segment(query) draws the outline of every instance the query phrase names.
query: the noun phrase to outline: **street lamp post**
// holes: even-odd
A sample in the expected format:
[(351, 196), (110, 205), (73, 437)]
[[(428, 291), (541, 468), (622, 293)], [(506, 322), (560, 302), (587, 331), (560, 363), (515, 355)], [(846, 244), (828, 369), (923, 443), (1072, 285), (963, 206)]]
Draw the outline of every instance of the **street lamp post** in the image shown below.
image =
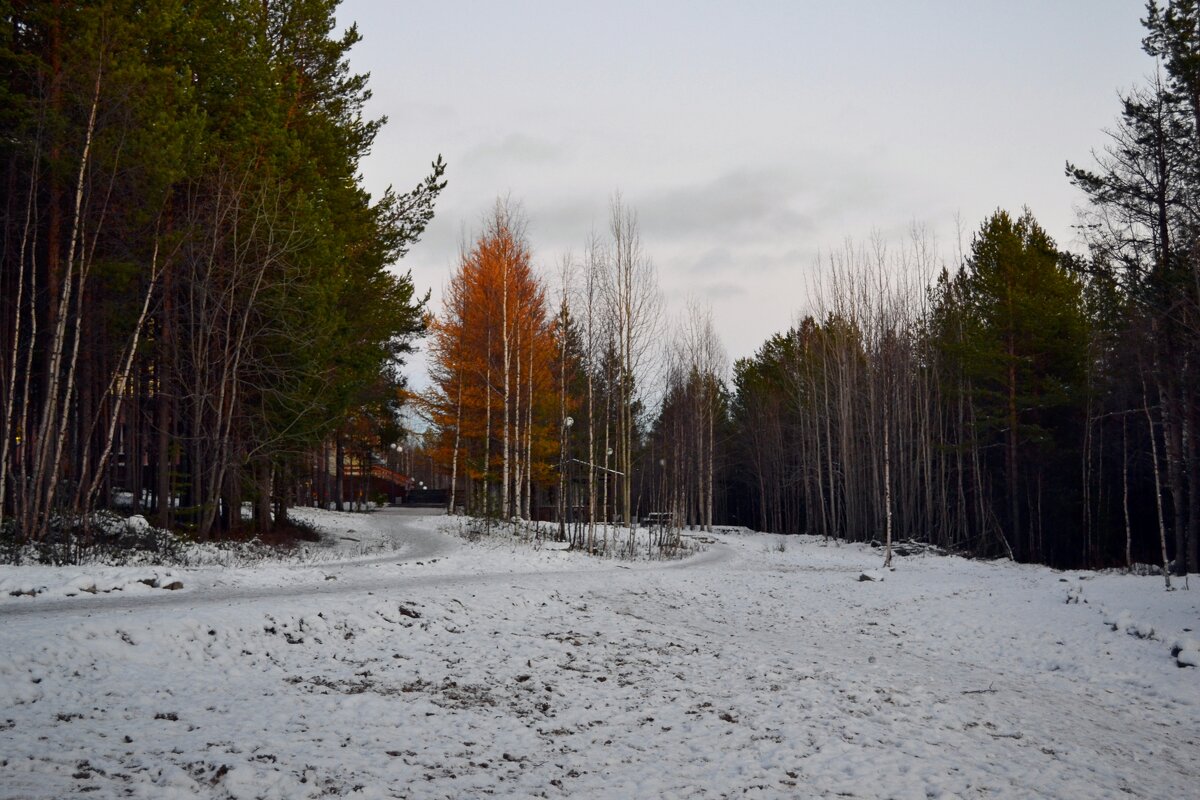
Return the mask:
[(397, 505), (397, 484), (395, 479), (398, 472), (398, 467), (401, 450), (397, 443), (393, 442), (389, 445), (392, 453), (389, 465), (391, 473), (389, 480), (391, 488), (391, 505)]
[[(608, 523), (613, 523), (615, 516), (615, 506), (616, 502), (615, 485), (609, 477), (608, 469), (609, 461), (613, 454), (613, 448), (606, 447), (605, 462), (604, 490), (602, 494), (604, 502), (603, 516)], [(610, 493), (613, 504), (614, 512), (611, 516), (609, 512), (608, 502), (610, 498)]]

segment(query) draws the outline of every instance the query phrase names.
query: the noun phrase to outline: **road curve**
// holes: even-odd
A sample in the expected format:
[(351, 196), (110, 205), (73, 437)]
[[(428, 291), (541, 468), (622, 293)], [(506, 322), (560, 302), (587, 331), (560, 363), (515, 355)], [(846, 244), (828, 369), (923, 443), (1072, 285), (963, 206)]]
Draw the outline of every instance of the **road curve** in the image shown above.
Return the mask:
[[(135, 613), (172, 607), (191, 607), (240, 604), (262, 600), (364, 594), (368, 592), (418, 588), (439, 585), (467, 586), (500, 583), (535, 576), (547, 580), (578, 575), (578, 570), (533, 570), (521, 572), (505, 571), (470, 574), (406, 574), (372, 575), (369, 568), (386, 564), (412, 565), (417, 569), (447, 556), (461, 547), (460, 541), (446, 534), (406, 523), (405, 518), (415, 516), (409, 509), (386, 509), (374, 513), (395, 517), (393, 540), (404, 547), (400, 552), (379, 557), (294, 566), (297, 571), (311, 570), (312, 581), (279, 585), (239, 587), (207, 586), (156, 595), (92, 595), (76, 598), (0, 604), (0, 622), (68, 620), (99, 614)], [(619, 576), (648, 571), (689, 569), (718, 564), (733, 559), (734, 550), (718, 541), (701, 552), (680, 561), (604, 565), (598, 561), (596, 572)]]

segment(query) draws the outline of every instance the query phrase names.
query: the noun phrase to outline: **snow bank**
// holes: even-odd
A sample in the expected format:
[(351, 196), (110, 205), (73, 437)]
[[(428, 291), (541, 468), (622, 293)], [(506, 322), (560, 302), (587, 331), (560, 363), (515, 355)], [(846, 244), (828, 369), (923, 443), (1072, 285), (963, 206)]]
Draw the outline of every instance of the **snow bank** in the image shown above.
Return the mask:
[(169, 569), (74, 567), (0, 566), (0, 603), (5, 598), (62, 597), (76, 597), (82, 594), (105, 594), (120, 592), (129, 594), (154, 593), (165, 590), (176, 590), (184, 588), (182, 576)]

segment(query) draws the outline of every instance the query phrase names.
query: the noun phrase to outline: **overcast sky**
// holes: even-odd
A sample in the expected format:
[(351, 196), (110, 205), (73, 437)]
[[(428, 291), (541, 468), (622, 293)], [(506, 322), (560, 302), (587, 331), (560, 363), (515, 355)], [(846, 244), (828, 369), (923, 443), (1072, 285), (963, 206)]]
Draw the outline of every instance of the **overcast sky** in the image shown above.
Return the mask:
[[(471, 232), (498, 195), (509, 195), (523, 204), (537, 261), (549, 275), (564, 252), (580, 254), (590, 231), (606, 229), (608, 200), (618, 188), (639, 214), (643, 241), (673, 309), (691, 292), (708, 299), (731, 357), (750, 355), (769, 334), (785, 329), (809, 306), (805, 291), (819, 254), (876, 232), (899, 241), (914, 222), (928, 226), (948, 254), (955, 248), (956, 214), (971, 232), (997, 207), (1018, 211), (1026, 204), (1061, 245), (1072, 246), (1078, 195), (1063, 176), (1065, 160), (1087, 163), (1118, 111), (1117, 92), (1137, 83), (1154, 65), (1140, 50), (1142, 0), (971, 0), (732, 2), (494, 2), (347, 0), (339, 11), (339, 22), (357, 21), (364, 40), (350, 53), (353, 70), (371, 72), (371, 115), (390, 117), (363, 169), (368, 189), (415, 186), (439, 152), (449, 164), (448, 184), (427, 234), (400, 265), (411, 270), (419, 291), (433, 289), (436, 310), (463, 231)], [(425, 383), (417, 358), (413, 383)]]

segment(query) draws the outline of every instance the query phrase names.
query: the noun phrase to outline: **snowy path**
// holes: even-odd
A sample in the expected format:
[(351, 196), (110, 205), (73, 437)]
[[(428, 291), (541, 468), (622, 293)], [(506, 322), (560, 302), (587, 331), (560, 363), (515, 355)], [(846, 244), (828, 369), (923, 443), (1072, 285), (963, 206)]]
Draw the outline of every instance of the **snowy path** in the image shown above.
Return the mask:
[[(0, 626), (28, 616), (39, 631), (46, 623), (110, 613), (156, 613), (172, 607), (197, 608), (212, 604), (231, 606), (259, 600), (281, 602), (309, 598), (361, 595), (445, 585), (460, 587), (490, 583), (509, 583), (522, 571), (543, 581), (577, 576), (581, 563), (569, 570), (552, 570), (544, 559), (529, 563), (476, 552), (473, 557), (443, 561), (461, 549), (462, 541), (428, 524), (440, 517), (404, 508), (384, 508), (366, 517), (370, 524), (387, 532), (396, 549), (387, 555), (322, 562), (318, 565), (291, 565), (266, 569), (250, 568), (235, 570), (204, 569), (188, 571), (184, 590), (131, 595), (123, 593), (95, 594), (82, 593), (72, 598), (31, 600), (18, 599), (0, 603)], [(706, 551), (680, 562), (650, 566), (655, 570), (687, 569), (731, 558), (732, 550), (718, 543)], [(590, 574), (647, 569), (646, 564), (608, 566), (591, 562)], [(363, 516), (354, 524), (363, 525)], [(555, 552), (550, 558), (566, 555)]]
[(192, 606), (213, 603), (231, 604), (241, 601), (273, 598), (279, 600), (300, 596), (350, 594), (386, 588), (397, 581), (395, 570), (381, 569), (389, 567), (418, 567), (433, 563), (459, 549), (459, 541), (429, 526), (430, 512), (399, 508), (384, 508), (367, 515), (346, 515), (360, 528), (368, 525), (389, 542), (394, 549), (385, 555), (309, 564), (278, 566), (267, 569), (222, 570), (207, 569), (191, 571), (183, 590), (130, 596), (122, 593), (99, 595), (80, 594), (72, 598), (0, 603), (0, 624), (7, 624), (6, 620), (28, 616), (43, 618), (53, 616), (69, 617), (78, 614), (142, 611), (167, 607)]
[[(862, 569), (879, 567), (877, 552), (789, 538), (785, 553), (773, 549), (774, 536), (728, 536), (722, 544), (683, 564), (625, 566), (558, 552), (532, 552), (482, 544), (424, 553), (421, 559), (341, 566), (338, 580), (267, 587), (234, 585), (235, 599), (220, 599), (215, 585), (171, 596), (169, 605), (138, 608), (122, 599), (92, 598), (92, 606), (2, 617), (0, 645), (8, 655), (0, 669), (0, 797), (112, 796), (249, 798), (258, 797), (1194, 797), (1200, 773), (1200, 670), (1176, 668), (1163, 639), (1200, 624), (1199, 592), (1162, 593), (1153, 579), (1062, 574), (1039, 568), (931, 557), (908, 557), (882, 582), (858, 582)], [(1156, 639), (1138, 639), (1105, 626), (1101, 605), (1110, 616), (1122, 607), (1159, 630)], [(1086, 603), (1064, 602), (1076, 590)]]

